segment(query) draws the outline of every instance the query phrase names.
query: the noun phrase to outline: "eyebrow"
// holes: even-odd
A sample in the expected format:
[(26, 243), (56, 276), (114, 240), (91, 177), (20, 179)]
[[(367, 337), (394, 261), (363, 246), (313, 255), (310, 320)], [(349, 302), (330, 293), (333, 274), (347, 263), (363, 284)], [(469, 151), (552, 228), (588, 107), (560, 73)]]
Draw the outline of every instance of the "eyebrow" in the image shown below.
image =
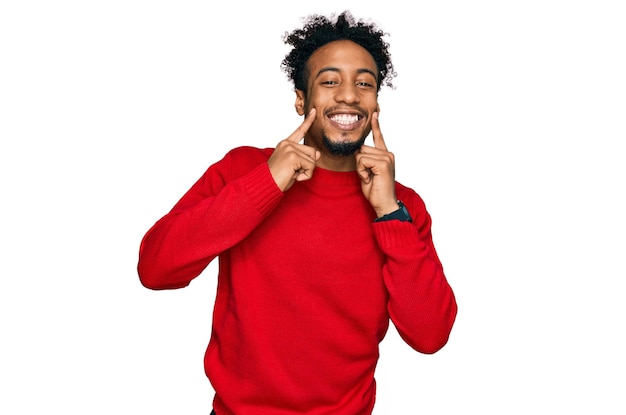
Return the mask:
[[(324, 68), (323, 68), (317, 73), (316, 78), (320, 76), (322, 73), (330, 71), (333, 72), (341, 72), (340, 68), (334, 67), (326, 67)], [(360, 68), (356, 70), (358, 74), (365, 73), (371, 74), (376, 80), (377, 78), (377, 74), (371, 70), (367, 68)]]

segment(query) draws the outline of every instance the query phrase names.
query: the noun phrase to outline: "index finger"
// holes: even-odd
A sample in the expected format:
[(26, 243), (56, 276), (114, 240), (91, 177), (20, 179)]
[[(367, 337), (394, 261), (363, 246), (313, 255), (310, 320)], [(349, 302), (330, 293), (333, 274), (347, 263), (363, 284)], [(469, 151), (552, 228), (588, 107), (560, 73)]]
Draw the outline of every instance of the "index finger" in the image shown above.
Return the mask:
[(379, 112), (374, 112), (372, 119), (372, 132), (374, 147), (382, 150), (387, 151), (387, 148), (380, 128), (379, 119)]
[(313, 123), (315, 119), (316, 109), (312, 108), (307, 115), (302, 123), (287, 139), (288, 140), (297, 143), (301, 141)]

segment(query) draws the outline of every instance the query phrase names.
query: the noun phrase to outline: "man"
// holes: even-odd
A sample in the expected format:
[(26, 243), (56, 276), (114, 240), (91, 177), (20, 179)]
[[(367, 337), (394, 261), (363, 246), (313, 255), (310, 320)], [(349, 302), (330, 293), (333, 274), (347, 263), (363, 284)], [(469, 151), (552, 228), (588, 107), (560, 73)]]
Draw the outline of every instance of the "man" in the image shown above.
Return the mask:
[[(371, 414), (375, 400), (374, 375), (380, 344), (391, 320), (409, 346), (422, 353), (434, 353), (446, 344), (456, 316), (457, 306), (431, 239), (431, 221), (421, 198), (412, 190), (394, 181), (394, 155), (387, 150), (378, 119), (378, 90), (395, 76), (384, 34), (372, 24), (357, 21), (346, 11), (333, 20), (315, 15), (284, 39), (294, 48), (283, 60), (283, 68), (295, 85), (295, 110), (306, 118), (296, 130), (273, 149), (235, 148), (210, 167), (172, 209), (149, 230), (141, 242), (138, 270), (141, 282), (150, 289), (174, 289), (186, 286), (219, 256), (219, 271), (211, 337), (205, 356), (205, 370), (216, 392), (213, 405), (216, 415), (330, 414), (335, 415)], [(373, 146), (363, 144), (371, 131)]]

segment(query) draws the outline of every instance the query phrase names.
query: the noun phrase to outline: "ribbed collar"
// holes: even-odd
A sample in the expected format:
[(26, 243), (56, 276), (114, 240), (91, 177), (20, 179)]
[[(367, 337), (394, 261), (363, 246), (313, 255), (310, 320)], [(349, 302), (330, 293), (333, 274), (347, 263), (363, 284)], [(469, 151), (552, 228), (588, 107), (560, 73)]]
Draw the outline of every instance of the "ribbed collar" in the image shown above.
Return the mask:
[(344, 172), (338, 172), (316, 167), (313, 173), (313, 177), (309, 180), (300, 183), (315, 194), (329, 196), (346, 196), (355, 193), (361, 193), (360, 179), (356, 171)]

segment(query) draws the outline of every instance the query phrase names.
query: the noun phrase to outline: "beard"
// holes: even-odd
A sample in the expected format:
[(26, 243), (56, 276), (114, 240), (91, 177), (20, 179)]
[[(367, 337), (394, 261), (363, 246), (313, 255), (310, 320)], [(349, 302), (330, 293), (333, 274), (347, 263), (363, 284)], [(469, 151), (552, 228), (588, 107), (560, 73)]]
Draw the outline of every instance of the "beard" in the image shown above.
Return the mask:
[(361, 148), (365, 141), (368, 134), (366, 134), (357, 141), (353, 142), (349, 141), (341, 142), (333, 141), (324, 133), (322, 133), (322, 141), (325, 147), (332, 155), (345, 157), (352, 155)]

